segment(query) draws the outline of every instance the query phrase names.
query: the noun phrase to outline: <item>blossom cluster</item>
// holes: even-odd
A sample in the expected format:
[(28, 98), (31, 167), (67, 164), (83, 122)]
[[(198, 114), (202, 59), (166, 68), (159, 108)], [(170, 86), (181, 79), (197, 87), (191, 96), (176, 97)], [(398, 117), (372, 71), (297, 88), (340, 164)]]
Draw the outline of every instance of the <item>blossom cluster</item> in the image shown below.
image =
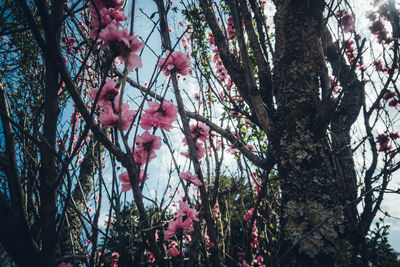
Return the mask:
[(393, 91), (388, 91), (383, 95), (382, 99), (388, 102), (388, 105), (391, 107), (398, 107), (400, 104), (400, 102), (397, 96), (397, 93)]
[(107, 78), (103, 87), (95, 88), (91, 89), (91, 101), (97, 101), (98, 105), (99, 116), (98, 118), (103, 127), (117, 127), (119, 120), (118, 113), (121, 112), (121, 128), (125, 131), (129, 129), (137, 112), (136, 110), (129, 110), (129, 103), (126, 102), (119, 105), (120, 99), (119, 95), (119, 91), (116, 87), (116, 82), (109, 78)]
[(161, 69), (165, 76), (169, 76), (172, 72), (185, 76), (186, 75), (191, 71), (190, 66), (190, 62), (188, 58), (184, 53), (180, 52), (173, 52), (167, 51), (166, 53), (166, 57), (159, 60), (158, 63), (159, 68)]
[(104, 50), (110, 47), (114, 54), (114, 55), (119, 57), (121, 61), (126, 62), (126, 59), (129, 58), (128, 66), (128, 70), (131, 71), (135, 68), (142, 68), (142, 60), (136, 53), (143, 49), (144, 43), (138, 40), (137, 36), (129, 34), (127, 30), (120, 28), (121, 22), (127, 20), (122, 7), (123, 1), (121, 0), (94, 0), (90, 5), (90, 13), (92, 19), (90, 25), (94, 28), (90, 33), (91, 37), (99, 41), (103, 41), (101, 48)]
[[(205, 150), (203, 143), (208, 139), (210, 130), (208, 126), (207, 127), (204, 123), (198, 122), (195, 124), (190, 126), (190, 129), (192, 137), (195, 142), (196, 154), (199, 159), (200, 159), (204, 156)], [(180, 153), (190, 159), (190, 155), (188, 150), (187, 152)], [(187, 141), (185, 137), (183, 140), (185, 146), (186, 144), (187, 146)]]
[(379, 145), (378, 151), (381, 152), (389, 153), (392, 151), (393, 147), (390, 145), (389, 144), (391, 140), (394, 141), (400, 137), (398, 133), (399, 132), (392, 132), (388, 134), (379, 134), (376, 138)]
[(340, 25), (345, 33), (354, 32), (355, 29), (354, 24), (354, 16), (346, 11), (344, 10), (338, 10), (336, 14), (337, 17)]
[(388, 43), (392, 40), (389, 36), (389, 34), (385, 27), (385, 20), (386, 20), (391, 16), (388, 5), (387, 3), (382, 3), (379, 7), (377, 11), (374, 11), (367, 14), (367, 18), (372, 22), (372, 24), (369, 28), (372, 34), (374, 34), (377, 38), (379, 43), (383, 44)]
[(189, 204), (188, 203), (184, 201), (180, 201), (179, 204), (179, 208), (177, 216), (178, 217), (174, 220), (170, 221), (168, 227), (164, 233), (164, 239), (169, 239), (172, 237), (177, 234), (183, 234), (184, 231), (188, 233), (192, 232), (194, 230), (193, 225), (193, 221), (200, 221), (198, 220), (197, 216), (199, 212), (194, 209), (190, 208)]
[(196, 174), (192, 175), (189, 171), (187, 172), (181, 172), (179, 175), (180, 178), (184, 180), (189, 181), (195, 186), (197, 187), (202, 185), (202, 182), (201, 182)]

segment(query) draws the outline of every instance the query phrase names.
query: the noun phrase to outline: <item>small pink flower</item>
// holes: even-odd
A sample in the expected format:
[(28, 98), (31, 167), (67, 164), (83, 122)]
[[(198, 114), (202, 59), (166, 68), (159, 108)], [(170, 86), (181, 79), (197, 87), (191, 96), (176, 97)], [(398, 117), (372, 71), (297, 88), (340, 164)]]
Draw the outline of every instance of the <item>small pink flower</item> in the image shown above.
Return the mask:
[(183, 221), (181, 216), (178, 215), (177, 219), (173, 221), (170, 221), (167, 229), (164, 233), (164, 239), (168, 239), (175, 235), (178, 231), (182, 231), (191, 232), (194, 230), (193, 226), (193, 222), (191, 219), (187, 219), (184, 221)]
[(180, 178), (187, 181), (191, 181), (193, 184), (193, 185), (197, 187), (202, 185), (202, 183), (198, 178), (196, 174), (192, 175), (189, 171), (187, 172), (181, 172), (179, 175)]
[(123, 0), (95, 0), (93, 1), (96, 6), (99, 10), (103, 8), (118, 8), (122, 7), (123, 3)]
[(242, 267), (252, 267), (252, 266), (248, 264), (244, 259), (241, 264)]
[(193, 139), (203, 141), (203, 142), (206, 141), (209, 136), (209, 127), (205, 125), (205, 124), (201, 122), (197, 122), (195, 125), (191, 125), (190, 128), (190, 130), (192, 134)]
[(125, 47), (129, 47), (130, 45), (130, 36), (127, 30), (126, 29), (122, 29), (122, 30), (118, 28), (118, 25), (112, 23), (108, 25), (104, 29), (103, 28), (99, 34), (99, 40), (105, 41), (101, 47), (102, 50), (104, 50), (108, 47), (111, 42), (115, 42), (122, 43)]
[(340, 25), (343, 27), (343, 32), (347, 33), (349, 32), (353, 32), (354, 30), (354, 16), (343, 10), (339, 10), (336, 14), (338, 17)]
[(233, 39), (236, 35), (234, 27), (233, 20), (232, 16), (229, 16), (227, 20), (227, 29), (228, 39)]
[(398, 99), (394, 98), (390, 100), (388, 104), (390, 107), (398, 107), (400, 105), (400, 101)]
[[(103, 124), (103, 127), (114, 127), (118, 125), (118, 114), (119, 110), (118, 108), (119, 100), (119, 96), (117, 96), (114, 100), (113, 105), (105, 105), (103, 108), (104, 110), (100, 112), (98, 120)], [(127, 103), (123, 103), (121, 107), (121, 116), (122, 130), (126, 131), (127, 130), (128, 130), (135, 116), (137, 111), (133, 110), (129, 110), (129, 104)]]
[(188, 203), (183, 201), (180, 201), (179, 204), (179, 209), (178, 216), (185, 216), (189, 219), (193, 220), (194, 221), (199, 221), (199, 219), (195, 216), (197, 216), (199, 212), (194, 209), (191, 209)]
[(160, 128), (169, 131), (172, 129), (172, 122), (177, 119), (177, 112), (178, 110), (174, 104), (170, 101), (164, 100), (161, 106), (158, 102), (148, 102), (149, 108), (145, 110), (145, 112), (142, 116), (140, 126), (144, 129), (149, 131), (151, 127)]
[(395, 91), (388, 91), (383, 95), (382, 99), (387, 101), (388, 100), (396, 96), (397, 95)]
[(219, 216), (219, 205), (217, 204), (216, 203), (213, 210), (213, 214), (214, 218), (218, 218)]
[[(202, 144), (202, 143), (196, 141), (195, 143), (196, 149), (196, 154), (199, 159), (200, 159), (204, 156), (205, 150), (205, 149)], [(186, 158), (190, 158), (190, 156), (189, 151), (185, 152), (183, 152), (180, 154), (186, 157)], [(187, 144), (185, 137), (183, 141), (186, 146)]]
[[(128, 70), (131, 71), (135, 68), (141, 68), (142, 66), (142, 60), (139, 55), (135, 54), (138, 52), (142, 50), (144, 46), (144, 43), (140, 41), (139, 40), (136, 35), (131, 35), (130, 38), (130, 52), (129, 57)], [(124, 63), (125, 61), (125, 56), (121, 55), (120, 58)]]
[(247, 145), (247, 147), (250, 151), (254, 153), (256, 150), (254, 146), (252, 145)]
[(134, 156), (136, 163), (140, 164), (142, 165), (156, 157), (154, 150), (160, 149), (161, 145), (161, 138), (157, 136), (151, 134), (147, 131), (145, 131), (142, 135), (138, 135), (136, 138), (136, 147), (134, 150)]
[(190, 62), (186, 55), (184, 53), (180, 52), (174, 52), (170, 53), (168, 50), (166, 53), (166, 57), (159, 60), (158, 65), (162, 70), (165, 76), (169, 76), (171, 73), (171, 71), (175, 71), (178, 74), (180, 74), (184, 76), (188, 74), (190, 70)]
[(399, 136), (398, 132), (391, 132), (389, 135), (392, 140), (396, 140), (396, 139), (400, 138), (400, 134)]
[[(122, 185), (122, 192), (125, 192), (131, 189), (132, 188), (131, 185), (128, 172), (122, 172), (118, 177)], [(144, 170), (142, 168), (140, 171), (139, 179), (139, 183), (140, 185), (143, 181)], [(145, 180), (149, 179), (148, 178), (148, 176), (146, 176)]]
[(153, 253), (151, 251), (147, 251), (148, 257), (148, 262), (150, 263), (154, 263), (155, 262), (155, 258)]
[[(115, 89), (116, 82), (113, 80), (109, 78), (107, 78), (98, 98), (98, 104), (101, 105), (104, 103), (109, 104), (109, 103), (114, 101), (115, 97), (118, 95), (119, 91), (116, 87)], [(91, 96), (90, 100), (94, 101), (98, 93), (99, 89), (100, 88), (95, 88), (91, 89)]]
[(67, 263), (63, 262), (59, 264), (58, 267), (72, 267), (74, 266), (70, 263)]
[(168, 252), (171, 257), (175, 257), (179, 255), (180, 254), (179, 250), (174, 247), (170, 247), (168, 250)]

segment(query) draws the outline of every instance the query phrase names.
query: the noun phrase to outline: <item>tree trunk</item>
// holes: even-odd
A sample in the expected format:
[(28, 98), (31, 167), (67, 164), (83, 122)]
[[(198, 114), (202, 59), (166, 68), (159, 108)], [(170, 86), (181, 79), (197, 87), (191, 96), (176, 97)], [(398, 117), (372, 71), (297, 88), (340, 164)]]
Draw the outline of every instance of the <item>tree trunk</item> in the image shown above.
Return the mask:
[(103, 148), (99, 142), (92, 142), (88, 146), (86, 153), (80, 166), (80, 171), (78, 180), (75, 188), (72, 194), (72, 199), (67, 203), (66, 216), (61, 231), (61, 238), (60, 247), (62, 256), (69, 255), (80, 255), (85, 256), (84, 252), (80, 243), (82, 231), (82, 222), (81, 215), (87, 206), (88, 197), (92, 189), (96, 167), (102, 163), (98, 162), (99, 157), (98, 155), (102, 152)]
[(278, 169), (281, 180), (281, 211), (280, 220), (281, 232), (280, 263), (284, 266), (348, 266), (350, 254), (350, 243), (344, 238), (345, 224), (343, 199), (339, 190), (338, 181), (333, 162), (330, 148), (326, 135), (326, 125), (320, 121), (319, 116), (321, 110), (319, 94), (319, 77), (322, 68), (321, 63), (322, 50), (321, 41), (322, 17), (324, 6), (324, 1), (293, 1), (277, 1), (276, 26), (276, 54), (274, 83), (277, 93), (277, 127), (280, 136), (278, 144), (273, 144), (278, 156)]

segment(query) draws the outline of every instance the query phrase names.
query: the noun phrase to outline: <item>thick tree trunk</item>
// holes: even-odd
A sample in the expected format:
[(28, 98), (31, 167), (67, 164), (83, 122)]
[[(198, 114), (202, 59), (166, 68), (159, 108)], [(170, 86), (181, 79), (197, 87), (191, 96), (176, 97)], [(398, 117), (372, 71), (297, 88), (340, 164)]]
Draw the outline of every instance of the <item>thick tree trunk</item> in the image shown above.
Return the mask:
[(319, 77), (322, 68), (320, 64), (322, 53), (321, 39), (322, 17), (324, 6), (324, 1), (292, 1), (286, 0), (277, 2), (276, 25), (276, 55), (274, 81), (277, 92), (278, 126), (280, 137), (279, 144), (274, 145), (279, 160), (278, 164), (279, 174), (281, 178), (281, 213), (280, 220), (281, 234), (280, 263), (284, 266), (347, 266), (350, 255), (350, 244), (343, 236), (345, 229), (345, 219), (343, 213), (343, 199), (339, 190), (337, 178), (328, 141), (325, 135), (326, 127), (319, 119), (320, 106), (319, 89)]
[(82, 250), (82, 246), (80, 242), (82, 231), (82, 222), (81, 215), (87, 206), (88, 197), (92, 189), (96, 167), (100, 165), (99, 158), (99, 153), (102, 153), (103, 148), (99, 142), (91, 142), (88, 147), (80, 167), (78, 182), (72, 194), (72, 199), (68, 202), (66, 210), (66, 216), (61, 229), (61, 243), (60, 248), (62, 256), (69, 255), (80, 255), (85, 256), (85, 252)]

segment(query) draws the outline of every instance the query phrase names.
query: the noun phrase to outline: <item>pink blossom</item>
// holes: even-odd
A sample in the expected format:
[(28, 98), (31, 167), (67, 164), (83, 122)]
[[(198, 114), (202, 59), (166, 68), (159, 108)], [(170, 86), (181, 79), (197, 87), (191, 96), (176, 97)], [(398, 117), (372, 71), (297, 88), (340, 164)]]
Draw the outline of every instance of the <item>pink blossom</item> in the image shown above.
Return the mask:
[(201, 122), (197, 122), (195, 125), (191, 125), (190, 128), (191, 133), (194, 140), (206, 141), (209, 136), (209, 130), (210, 130), (208, 126)]
[(209, 37), (208, 41), (210, 45), (215, 45), (215, 40), (212, 32), (209, 33)]
[(382, 99), (384, 100), (388, 100), (396, 96), (397, 95), (395, 91), (388, 91), (383, 95)]
[[(130, 52), (129, 57), (128, 70), (132, 72), (133, 68), (141, 68), (142, 66), (142, 60), (139, 55), (135, 54), (138, 52), (142, 50), (144, 46), (144, 43), (140, 41), (139, 40), (136, 35), (131, 35), (130, 38)], [(120, 59), (124, 62), (125, 62), (125, 58), (124, 56), (120, 56)]]
[(136, 138), (136, 147), (134, 151), (134, 156), (136, 163), (143, 164), (144, 164), (148, 161), (150, 161), (156, 157), (154, 150), (160, 149), (161, 145), (161, 138), (157, 136), (151, 134), (147, 131), (145, 131), (142, 135), (138, 135)]
[(371, 32), (372, 33), (377, 36), (379, 44), (380, 43), (387, 43), (391, 40), (390, 39), (387, 35), (388, 35), (388, 33), (384, 25), (381, 20), (376, 20), (378, 21), (373, 22), (372, 26), (369, 27), (369, 28)]
[(117, 252), (113, 252), (112, 254), (112, 258), (111, 267), (118, 267), (118, 265), (119, 253)]
[(178, 216), (176, 220), (172, 221), (170, 221), (167, 229), (164, 233), (164, 239), (168, 239), (170, 238), (180, 231), (192, 232), (194, 229), (192, 223), (194, 222), (190, 219), (185, 219), (187, 220), (183, 221), (181, 216)]
[(234, 27), (233, 20), (232, 16), (229, 16), (227, 20), (227, 29), (228, 39), (233, 39), (236, 35)]
[(194, 209), (191, 209), (188, 203), (184, 201), (180, 201), (179, 204), (179, 209), (178, 216), (187, 216), (185, 217), (194, 221), (199, 221), (199, 219), (195, 216), (197, 216), (199, 212)]
[(125, 47), (129, 47), (130, 36), (127, 30), (125, 29), (119, 29), (117, 25), (112, 23), (108, 25), (103, 29), (102, 29), (99, 35), (99, 40), (103, 40), (104, 42), (102, 46), (101, 47), (102, 50), (104, 50), (108, 47), (111, 42), (115, 42), (122, 43)]
[(388, 104), (390, 107), (398, 107), (400, 105), (400, 101), (398, 99), (394, 98), (390, 100)]
[(145, 110), (145, 112), (142, 116), (140, 126), (144, 129), (149, 131), (151, 127), (160, 128), (169, 131), (172, 129), (172, 122), (177, 119), (177, 112), (178, 110), (174, 104), (170, 101), (164, 100), (161, 105), (156, 102), (148, 102), (149, 108)]
[(170, 247), (168, 250), (168, 252), (171, 257), (175, 257), (179, 255), (180, 254), (179, 250), (174, 247)]
[(216, 203), (213, 210), (213, 214), (214, 218), (218, 218), (219, 216), (219, 205), (217, 204)]
[(70, 263), (67, 263), (63, 262), (59, 264), (58, 267), (72, 267), (74, 266)]
[(396, 140), (396, 139), (400, 138), (400, 134), (399, 136), (398, 132), (391, 132), (389, 135), (392, 140)]
[(387, 72), (389, 69), (383, 66), (382, 60), (378, 59), (379, 60), (375, 60), (373, 64), (374, 64), (376, 70), (379, 71)]
[(247, 145), (247, 147), (250, 151), (254, 153), (256, 150), (254, 146), (252, 145)]
[[(98, 102), (96, 102), (100, 105), (106, 104), (110, 104), (111, 101), (112, 103), (117, 95), (118, 95), (119, 91), (115, 86), (116, 82), (113, 80), (109, 78), (107, 78), (98, 98)], [(99, 89), (100, 88), (95, 88), (91, 89), (91, 96), (90, 100), (94, 101), (98, 93)]]
[(229, 148), (227, 148), (227, 151), (231, 153), (232, 155), (236, 155), (238, 151), (238, 149), (233, 145), (235, 144), (230, 144)]
[[(100, 29), (112, 23), (117, 25), (118, 26), (120, 25), (120, 21), (122, 21), (126, 20), (123, 9), (119, 8), (104, 8), (98, 9), (98, 12), (92, 3), (91, 2), (89, 6), (90, 12), (90, 14), (92, 18), (90, 25), (96, 29), (96, 30), (91, 32), (92, 38), (96, 37), (97, 33), (97, 29)], [(101, 20), (101, 26), (98, 18), (98, 13), (100, 14)]]
[(354, 16), (343, 10), (341, 10), (336, 13), (336, 14), (338, 17), (340, 25), (343, 27), (343, 32), (347, 33), (349, 32), (353, 32), (354, 30)]
[(388, 135), (384, 134), (379, 134), (376, 138), (379, 145), (378, 152), (383, 152), (388, 153), (392, 150), (392, 146), (389, 145), (390, 140)]
[[(118, 113), (119, 111), (118, 106), (119, 102), (119, 98), (118, 96), (114, 98), (113, 105), (105, 105), (103, 108), (104, 110), (100, 112), (99, 119), (100, 123), (102, 123), (104, 128), (105, 127), (114, 127), (118, 125)], [(124, 131), (128, 130), (130, 126), (137, 111), (133, 110), (129, 110), (129, 104), (127, 103), (123, 103), (121, 107), (121, 122), (122, 130), (125, 130)]]
[[(122, 172), (118, 177), (122, 185), (122, 192), (125, 192), (131, 189), (131, 185), (128, 172)], [(139, 183), (140, 185), (143, 181), (144, 170), (142, 168), (140, 171), (139, 179)], [(146, 176), (145, 180), (149, 179), (148, 178), (148, 176)]]
[(196, 174), (192, 175), (189, 171), (187, 172), (181, 172), (179, 175), (180, 178), (187, 181), (191, 181), (193, 184), (193, 185), (197, 187), (202, 185), (202, 183), (198, 178)]
[(158, 65), (162, 70), (165, 76), (169, 76), (171, 73), (173, 71), (184, 76), (188, 74), (190, 70), (190, 62), (186, 55), (184, 53), (180, 52), (174, 52), (170, 53), (168, 50), (166, 53), (166, 57), (159, 60)]
[[(196, 153), (197, 157), (200, 159), (204, 156), (205, 150), (205, 149), (202, 144), (202, 143), (196, 141), (195, 143)], [(190, 156), (189, 151), (185, 152), (183, 152), (180, 154), (186, 157), (186, 158), (190, 158)], [(186, 146), (187, 144), (187, 142), (185, 138), (184, 139), (183, 141)]]
[(154, 263), (155, 262), (155, 258), (153, 253), (152, 252), (147, 250), (148, 258), (148, 262), (150, 263)]

